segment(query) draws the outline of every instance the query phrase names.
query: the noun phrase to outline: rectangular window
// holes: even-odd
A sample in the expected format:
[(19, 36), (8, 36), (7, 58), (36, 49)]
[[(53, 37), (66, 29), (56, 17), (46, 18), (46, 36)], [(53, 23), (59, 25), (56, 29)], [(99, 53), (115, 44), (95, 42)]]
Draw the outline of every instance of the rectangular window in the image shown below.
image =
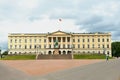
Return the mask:
[(73, 48), (75, 48), (75, 44), (73, 44)]
[(12, 39), (11, 38), (10, 43), (12, 43)]
[(88, 41), (89, 42), (90, 42), (89, 38)]
[(98, 44), (98, 48), (100, 48), (100, 44)]
[(94, 44), (93, 43), (92, 48), (94, 48)]
[(105, 48), (104, 44), (103, 46), (102, 44), (103, 48)]
[(85, 45), (83, 43), (83, 48), (85, 48)]
[(90, 48), (89, 44), (88, 43), (88, 48)]
[(41, 48), (41, 45), (39, 45), (39, 48)]
[(109, 48), (109, 44), (108, 43), (107, 48)]
[(19, 43), (21, 43), (21, 39), (19, 39)]
[(10, 49), (12, 49), (12, 45), (10, 45)]
[(32, 41), (32, 39), (30, 39), (30, 44)]
[(36, 43), (36, 39), (34, 39), (35, 44)]
[(83, 39), (83, 42), (85, 42), (85, 39)]
[(21, 45), (19, 45), (19, 49), (21, 49)]
[(51, 44), (49, 44), (49, 48), (51, 48)]
[(92, 42), (94, 42), (94, 39), (92, 39)]
[(44, 42), (46, 42), (46, 39), (44, 39)]
[(25, 49), (27, 49), (27, 45), (25, 45)]
[(63, 44), (63, 48), (65, 48), (65, 44)]
[(80, 48), (80, 44), (78, 44), (78, 48)]
[(17, 45), (15, 45), (15, 49), (17, 49)]
[(27, 43), (27, 39), (25, 39), (25, 43)]
[(75, 39), (73, 39), (73, 42), (75, 42)]
[(80, 39), (78, 39), (78, 42), (80, 42)]
[(44, 48), (46, 48), (46, 45), (44, 45)]
[(100, 39), (98, 39), (98, 42), (100, 42)]
[(68, 43), (67, 47), (70, 48), (70, 45)]
[(15, 39), (15, 43), (17, 43), (17, 39)]
[(109, 39), (107, 39), (107, 42), (109, 42)]
[(102, 39), (102, 42), (104, 42), (104, 39)]
[(70, 37), (67, 37), (67, 42), (70, 42)]
[(39, 39), (39, 42), (41, 42), (41, 39)]

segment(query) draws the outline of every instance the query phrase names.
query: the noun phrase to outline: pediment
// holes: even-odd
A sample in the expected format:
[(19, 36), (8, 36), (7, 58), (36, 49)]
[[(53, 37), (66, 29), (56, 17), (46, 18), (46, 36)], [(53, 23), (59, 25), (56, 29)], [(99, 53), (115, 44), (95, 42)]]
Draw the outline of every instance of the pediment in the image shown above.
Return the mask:
[(51, 35), (69, 35), (71, 33), (64, 32), (59, 30), (60, 31), (53, 32), (48, 34)]

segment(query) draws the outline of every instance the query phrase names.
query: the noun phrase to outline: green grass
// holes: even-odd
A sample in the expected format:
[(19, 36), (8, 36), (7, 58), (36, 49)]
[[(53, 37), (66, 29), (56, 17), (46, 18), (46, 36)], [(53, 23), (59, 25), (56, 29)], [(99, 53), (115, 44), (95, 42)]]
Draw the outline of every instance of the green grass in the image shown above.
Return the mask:
[[(101, 54), (75, 54), (74, 57), (74, 59), (105, 59), (107, 57), (105, 55)], [(110, 59), (111, 59), (111, 58), (110, 57)]]
[(6, 56), (0, 60), (35, 60), (36, 55), (8, 55)]

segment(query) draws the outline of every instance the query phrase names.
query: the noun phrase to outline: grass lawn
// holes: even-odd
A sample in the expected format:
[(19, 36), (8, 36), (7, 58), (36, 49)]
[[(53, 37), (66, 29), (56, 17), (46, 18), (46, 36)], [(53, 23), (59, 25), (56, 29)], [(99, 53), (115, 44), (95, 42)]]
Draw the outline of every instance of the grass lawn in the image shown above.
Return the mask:
[(6, 56), (0, 60), (35, 60), (36, 55), (8, 55)]
[[(107, 57), (105, 55), (101, 54), (75, 54), (74, 57), (74, 59), (105, 59)], [(112, 57), (108, 58), (111, 59), (111, 58)]]

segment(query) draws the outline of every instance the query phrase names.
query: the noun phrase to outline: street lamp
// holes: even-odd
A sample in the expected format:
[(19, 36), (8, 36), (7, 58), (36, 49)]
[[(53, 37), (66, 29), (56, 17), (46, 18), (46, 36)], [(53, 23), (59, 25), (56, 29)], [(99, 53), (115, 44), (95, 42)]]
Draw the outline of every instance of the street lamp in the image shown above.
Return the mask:
[(71, 45), (72, 53), (72, 60), (73, 58), (73, 45)]
[(0, 49), (0, 58), (2, 58), (1, 50), (1, 46)]

